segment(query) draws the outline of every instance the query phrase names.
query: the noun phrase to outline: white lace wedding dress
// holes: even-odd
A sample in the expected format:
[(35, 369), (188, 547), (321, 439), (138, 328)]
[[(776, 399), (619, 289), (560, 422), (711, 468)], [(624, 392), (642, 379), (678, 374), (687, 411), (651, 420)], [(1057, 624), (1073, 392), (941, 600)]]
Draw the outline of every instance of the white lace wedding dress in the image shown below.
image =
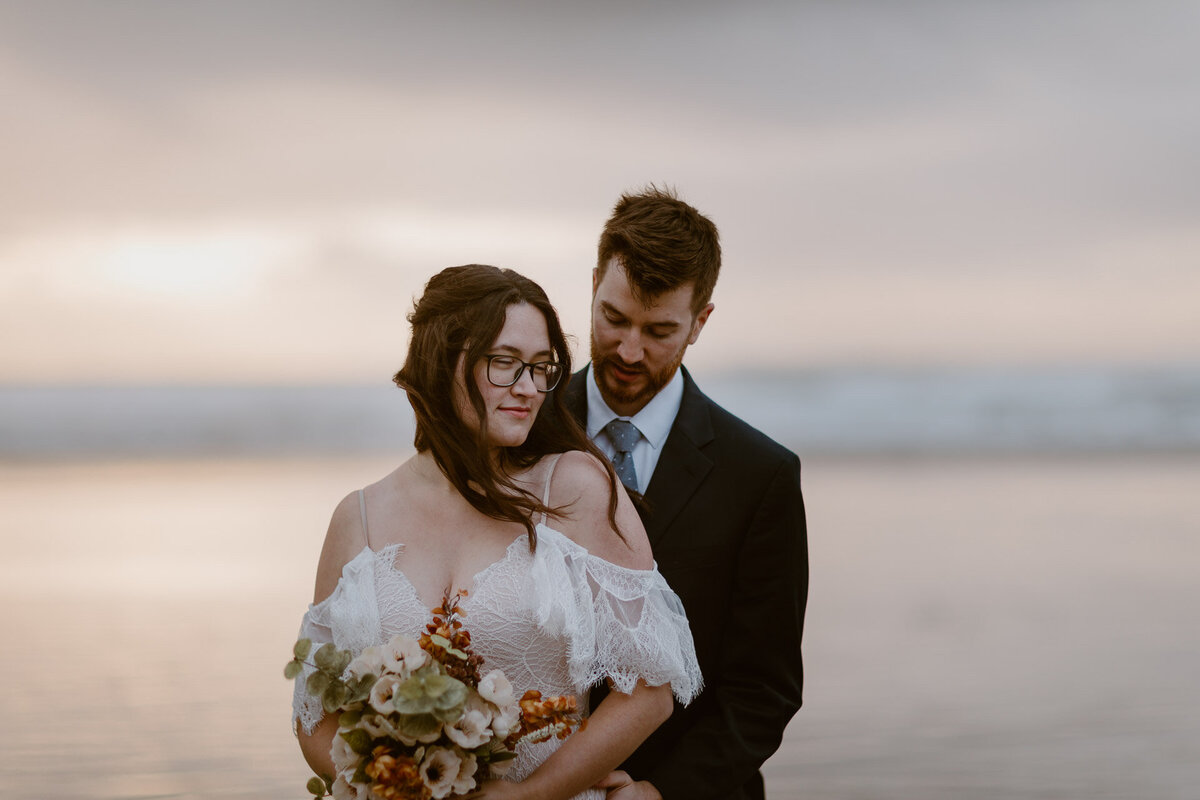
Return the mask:
[[(547, 695), (575, 694), (586, 709), (588, 689), (606, 679), (618, 690), (629, 694), (640, 678), (652, 686), (670, 683), (675, 696), (685, 704), (699, 692), (701, 681), (691, 633), (680, 601), (656, 569), (634, 571), (596, 557), (563, 534), (543, 523), (537, 526), (537, 551), (531, 554), (524, 534), (512, 542), (501, 559), (478, 573), (461, 604), (474, 649), (484, 660), (483, 671), (502, 668), (518, 695), (531, 687)], [(394, 544), (376, 551), (366, 547), (345, 566), (337, 586), (328, 598), (308, 608), (299, 635), (358, 653), (367, 646), (383, 643), (398, 633), (416, 637), (432, 618), (409, 579), (393, 563), (404, 544)], [(562, 743), (558, 739), (532, 744), (523, 743), (506, 777), (511, 780), (524, 779)], [(295, 682), (294, 717), (309, 732), (322, 717), (320, 699), (306, 694), (303, 676)], [(603, 799), (604, 792), (593, 790), (577, 795), (577, 800)]]

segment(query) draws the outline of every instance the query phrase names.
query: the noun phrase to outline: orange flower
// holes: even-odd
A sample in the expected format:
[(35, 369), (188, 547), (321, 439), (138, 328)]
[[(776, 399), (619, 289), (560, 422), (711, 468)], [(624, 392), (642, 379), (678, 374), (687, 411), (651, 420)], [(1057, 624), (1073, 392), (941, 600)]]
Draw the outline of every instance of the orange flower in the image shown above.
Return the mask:
[(431, 796), (419, 773), (419, 764), (412, 758), (387, 745), (378, 745), (373, 750), (370, 759), (363, 768), (371, 780), (370, 791), (387, 800), (426, 800)]
[(573, 696), (559, 696), (543, 697), (539, 690), (527, 690), (519, 702), (521, 712), (518, 729), (506, 739), (505, 743), (510, 749), (515, 748), (517, 742), (526, 736), (533, 735), (537, 738), (548, 738), (552, 735), (563, 740), (576, 729), (583, 729), (586, 725), (586, 721), (579, 718), (577, 699)]

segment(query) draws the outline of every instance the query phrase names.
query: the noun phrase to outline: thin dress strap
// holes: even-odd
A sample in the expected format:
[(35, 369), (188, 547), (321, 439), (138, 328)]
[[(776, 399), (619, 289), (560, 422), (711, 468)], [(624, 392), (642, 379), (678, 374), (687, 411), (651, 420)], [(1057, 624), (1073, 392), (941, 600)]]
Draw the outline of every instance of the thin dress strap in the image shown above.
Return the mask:
[[(549, 506), (551, 479), (557, 464), (563, 453), (558, 453), (549, 457), (549, 467), (546, 475), (542, 502), (544, 506)], [(543, 511), (541, 524), (546, 524), (547, 520), (547, 514)]]
[(367, 523), (367, 519), (364, 489), (358, 490), (358, 496), (362, 526), (368, 549), (370, 547), (369, 530)]

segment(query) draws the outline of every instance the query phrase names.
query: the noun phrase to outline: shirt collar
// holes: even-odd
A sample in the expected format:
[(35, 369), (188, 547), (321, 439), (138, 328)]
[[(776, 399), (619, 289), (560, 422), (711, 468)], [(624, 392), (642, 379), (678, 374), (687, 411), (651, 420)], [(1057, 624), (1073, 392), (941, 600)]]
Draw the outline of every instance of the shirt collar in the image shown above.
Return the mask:
[[(639, 411), (629, 419), (638, 429), (650, 445), (657, 450), (663, 447), (680, 408), (684, 391), (684, 382), (681, 369), (677, 371), (666, 386), (661, 390)], [(586, 385), (587, 397), (587, 432), (592, 439), (611, 421), (619, 416), (604, 401), (594, 376), (594, 369), (589, 365)]]

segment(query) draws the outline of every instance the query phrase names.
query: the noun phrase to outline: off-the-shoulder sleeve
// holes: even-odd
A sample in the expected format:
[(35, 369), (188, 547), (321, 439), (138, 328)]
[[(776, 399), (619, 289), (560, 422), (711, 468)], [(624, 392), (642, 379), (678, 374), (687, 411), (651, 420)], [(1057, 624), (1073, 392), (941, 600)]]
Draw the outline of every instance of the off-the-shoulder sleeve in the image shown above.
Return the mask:
[(321, 699), (308, 693), (305, 687), (309, 676), (315, 671), (312, 655), (323, 643), (331, 642), (340, 649), (348, 649), (356, 653), (380, 641), (380, 623), (378, 607), (375, 597), (374, 566), (369, 558), (356, 558), (344, 566), (342, 575), (334, 591), (319, 603), (310, 606), (301, 623), (298, 638), (309, 638), (314, 644), (300, 676), (296, 679), (293, 695), (293, 723), (298, 721), (305, 732), (309, 734), (324, 715)]
[(631, 693), (639, 679), (654, 687), (669, 683), (676, 698), (686, 705), (700, 692), (702, 680), (690, 628), (681, 602), (657, 569), (635, 570), (619, 566), (593, 555), (562, 534), (543, 526), (539, 528), (539, 539), (532, 570), (538, 624), (551, 633), (568, 638), (568, 670), (577, 691), (583, 692), (607, 678), (619, 692)]

